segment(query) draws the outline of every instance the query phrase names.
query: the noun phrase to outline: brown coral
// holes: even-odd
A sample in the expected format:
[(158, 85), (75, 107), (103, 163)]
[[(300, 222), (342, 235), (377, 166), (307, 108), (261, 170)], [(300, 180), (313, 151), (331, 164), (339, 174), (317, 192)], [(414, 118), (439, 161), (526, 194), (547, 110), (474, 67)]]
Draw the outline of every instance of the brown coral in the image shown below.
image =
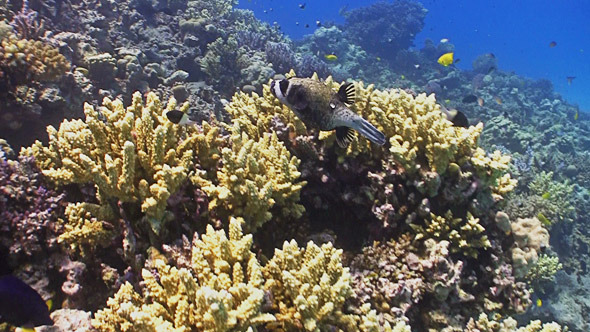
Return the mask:
[(60, 54), (58, 49), (46, 43), (37, 40), (19, 39), (16, 36), (12, 35), (1, 41), (0, 48), (0, 68), (3, 74), (9, 77), (15, 83), (22, 82), (26, 82), (30, 80), (42, 82), (56, 80), (69, 70), (70, 65), (64, 56)]

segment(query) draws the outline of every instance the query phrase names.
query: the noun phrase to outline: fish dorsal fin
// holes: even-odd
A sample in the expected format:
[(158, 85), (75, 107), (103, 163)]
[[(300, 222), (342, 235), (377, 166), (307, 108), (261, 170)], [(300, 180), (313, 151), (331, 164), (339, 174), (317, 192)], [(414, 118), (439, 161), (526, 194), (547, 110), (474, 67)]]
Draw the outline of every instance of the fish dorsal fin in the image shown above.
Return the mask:
[(336, 127), (336, 139), (338, 146), (342, 148), (346, 148), (354, 138), (354, 133), (353, 129), (348, 127), (342, 126), (338, 127)]
[(354, 104), (356, 96), (355, 86), (354, 83), (349, 82), (340, 86), (338, 93), (338, 96), (340, 100), (341, 101), (348, 106)]

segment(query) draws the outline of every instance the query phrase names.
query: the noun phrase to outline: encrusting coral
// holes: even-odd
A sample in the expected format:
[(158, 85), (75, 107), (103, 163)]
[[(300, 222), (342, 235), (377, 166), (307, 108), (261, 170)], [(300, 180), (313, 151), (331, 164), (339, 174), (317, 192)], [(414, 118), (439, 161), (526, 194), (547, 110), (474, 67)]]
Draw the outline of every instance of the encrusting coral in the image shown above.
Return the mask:
[(517, 221), (511, 223), (512, 231), (515, 241), (516, 247), (512, 249), (512, 256), (514, 271), (515, 275), (519, 277), (525, 276), (538, 260), (538, 256), (541, 250), (549, 246), (549, 233), (546, 228), (544, 228), (539, 220), (536, 217), (523, 219), (518, 217)]

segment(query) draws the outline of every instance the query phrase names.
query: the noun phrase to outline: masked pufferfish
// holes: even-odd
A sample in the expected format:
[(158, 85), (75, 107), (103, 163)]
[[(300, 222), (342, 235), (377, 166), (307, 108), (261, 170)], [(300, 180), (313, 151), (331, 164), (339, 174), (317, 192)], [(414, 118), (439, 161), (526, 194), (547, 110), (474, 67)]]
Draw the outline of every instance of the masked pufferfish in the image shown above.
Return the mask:
[(352, 111), (349, 107), (354, 103), (355, 95), (355, 88), (353, 83), (346, 83), (340, 86), (339, 92), (335, 92), (327, 85), (314, 79), (293, 77), (286, 79), (271, 81), (271, 93), (288, 107), (308, 126), (324, 131), (336, 130), (337, 145), (344, 148), (354, 139), (353, 129), (374, 143), (382, 145), (386, 142), (385, 135), (370, 123)]

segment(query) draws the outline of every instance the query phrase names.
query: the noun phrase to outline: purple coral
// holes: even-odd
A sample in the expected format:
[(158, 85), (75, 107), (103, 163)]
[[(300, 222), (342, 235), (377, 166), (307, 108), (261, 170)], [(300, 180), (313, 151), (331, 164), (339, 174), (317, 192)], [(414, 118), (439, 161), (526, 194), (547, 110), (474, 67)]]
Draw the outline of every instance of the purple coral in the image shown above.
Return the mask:
[(366, 7), (363, 7), (343, 12), (346, 22), (343, 29), (346, 35), (368, 52), (384, 58), (393, 60), (399, 51), (406, 49), (412, 45), (414, 36), (422, 30), (427, 11), (420, 2), (403, 0), (401, 1), (389, 2), (381, 1)]
[(309, 54), (304, 54), (298, 64), (296, 72), (298, 76), (305, 77), (309, 77), (313, 75), (313, 73), (317, 73), (320, 78), (324, 78), (330, 75), (330, 70), (327, 64), (321, 61), (316, 57)]
[(281, 73), (286, 73), (295, 68), (296, 62), (295, 54), (291, 48), (289, 44), (282, 42), (268, 42), (265, 49), (266, 53), (267, 60), (271, 63), (276, 72)]
[(43, 38), (45, 33), (44, 24), (44, 20), (37, 20), (38, 13), (35, 11), (30, 9), (28, 4), (28, 0), (23, 0), (22, 7), (20, 11), (15, 14), (10, 24), (18, 34), (20, 38), (25, 39), (30, 39), (39, 40)]
[(10, 258), (15, 261), (24, 256), (31, 256), (44, 251), (56, 250), (57, 242), (58, 227), (57, 216), (63, 213), (64, 203), (64, 195), (60, 194), (49, 188), (44, 184), (32, 158), (21, 157), (19, 161), (7, 161), (0, 158), (0, 244), (10, 249)]
[(240, 48), (245, 47), (249, 48), (252, 50), (263, 50), (267, 42), (268, 37), (261, 33), (253, 31), (247, 30), (240, 30), (236, 35), (236, 39)]

